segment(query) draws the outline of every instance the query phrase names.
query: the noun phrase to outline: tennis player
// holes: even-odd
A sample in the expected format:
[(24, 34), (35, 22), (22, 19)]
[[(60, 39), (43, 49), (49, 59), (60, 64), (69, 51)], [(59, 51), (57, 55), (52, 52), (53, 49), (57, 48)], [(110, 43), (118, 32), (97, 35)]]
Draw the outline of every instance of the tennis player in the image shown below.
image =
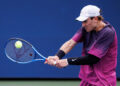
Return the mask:
[[(65, 67), (69, 65), (81, 65), (79, 76), (80, 77), (82, 81), (81, 80), (80, 86), (116, 86), (116, 73), (117, 55), (117, 37), (116, 32), (112, 25), (103, 19), (103, 18), (100, 13), (100, 11), (101, 11), (99, 7), (92, 5), (88, 5), (84, 7), (83, 7), (80, 13), (80, 16), (77, 18), (75, 19), (82, 22), (82, 26), (75, 34), (72, 38), (63, 44), (58, 52), (55, 56), (50, 56), (49, 55), (48, 60), (46, 63), (51, 65), (55, 65), (56, 67), (60, 68)], [(80, 43), (81, 41), (83, 44), (82, 52), (82, 56), (78, 57), (75, 57), (64, 59), (61, 58), (70, 51), (76, 44)], [(56, 66), (54, 63), (54, 61), (56, 61)], [(79, 54), (79, 51), (78, 52)]]

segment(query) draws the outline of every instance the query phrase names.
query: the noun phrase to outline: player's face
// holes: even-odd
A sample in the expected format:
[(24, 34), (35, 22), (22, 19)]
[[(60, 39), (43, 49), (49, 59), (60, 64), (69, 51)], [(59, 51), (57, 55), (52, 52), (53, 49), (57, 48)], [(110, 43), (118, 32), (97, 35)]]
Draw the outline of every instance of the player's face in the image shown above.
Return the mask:
[(82, 22), (82, 27), (84, 27), (87, 32), (89, 32), (96, 29), (96, 21), (93, 17), (93, 19), (89, 18), (88, 19)]

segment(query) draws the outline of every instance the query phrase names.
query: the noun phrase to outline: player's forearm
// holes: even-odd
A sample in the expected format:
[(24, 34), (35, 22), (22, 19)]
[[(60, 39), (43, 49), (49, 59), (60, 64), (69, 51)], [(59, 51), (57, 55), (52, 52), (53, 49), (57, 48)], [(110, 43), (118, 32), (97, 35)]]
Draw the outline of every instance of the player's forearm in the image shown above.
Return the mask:
[(71, 39), (72, 40), (70, 40), (66, 42), (61, 46), (60, 50), (63, 50), (65, 53), (66, 54), (72, 50), (72, 49), (76, 44), (76, 42)]
[(72, 58), (68, 58), (67, 60), (69, 65), (89, 65), (96, 64), (100, 59), (97, 57), (93, 55), (89, 55), (91, 54), (88, 55), (79, 57)]
[(70, 39), (70, 40), (66, 42), (61, 46), (59, 51), (58, 51), (56, 55), (60, 58), (61, 58), (66, 54), (71, 51), (73, 47), (77, 44), (74, 40)]

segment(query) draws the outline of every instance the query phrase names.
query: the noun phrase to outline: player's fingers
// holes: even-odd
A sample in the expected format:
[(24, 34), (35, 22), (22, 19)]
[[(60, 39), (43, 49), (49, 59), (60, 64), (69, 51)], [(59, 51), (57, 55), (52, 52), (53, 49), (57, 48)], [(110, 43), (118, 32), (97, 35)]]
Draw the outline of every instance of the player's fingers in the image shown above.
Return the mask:
[(47, 60), (47, 62), (46, 63), (52, 66), (55, 66), (54, 60)]
[(60, 61), (56, 61), (55, 67), (56, 66), (57, 68), (61, 68), (61, 66)]

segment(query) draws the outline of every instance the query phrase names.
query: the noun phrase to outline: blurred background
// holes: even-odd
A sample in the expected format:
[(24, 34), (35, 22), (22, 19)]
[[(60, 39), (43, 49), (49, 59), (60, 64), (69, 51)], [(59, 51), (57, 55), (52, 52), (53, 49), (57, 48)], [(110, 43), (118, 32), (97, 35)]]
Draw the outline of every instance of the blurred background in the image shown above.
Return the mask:
[[(110, 1), (104, 0), (53, 0), (1, 0), (0, 3), (0, 69), (0, 78), (33, 78), (50, 79), (54, 78), (61, 79), (77, 79), (79, 74), (80, 66), (69, 66), (65, 68), (61, 69), (47, 65), (46, 65), (39, 61), (27, 64), (21, 65), (23, 64), (18, 64), (11, 61), (5, 56), (4, 49), (6, 43), (9, 38), (13, 37), (17, 37), (22, 38), (28, 41), (35, 46), (40, 53), (47, 57), (48, 56), (55, 55), (61, 45), (66, 41), (70, 39), (81, 26), (81, 22), (75, 21), (75, 18), (79, 16), (81, 8), (84, 6), (89, 4), (96, 5), (102, 9), (102, 14), (106, 21), (108, 21), (113, 25), (117, 32), (118, 40), (118, 49), (117, 70), (117, 78), (120, 78), (120, 26), (120, 21), (119, 23), (120, 17), (120, 4), (119, 6), (120, 1), (118, 0), (108, 0)], [(81, 55), (82, 44), (78, 44), (69, 54), (63, 58), (76, 57)]]

